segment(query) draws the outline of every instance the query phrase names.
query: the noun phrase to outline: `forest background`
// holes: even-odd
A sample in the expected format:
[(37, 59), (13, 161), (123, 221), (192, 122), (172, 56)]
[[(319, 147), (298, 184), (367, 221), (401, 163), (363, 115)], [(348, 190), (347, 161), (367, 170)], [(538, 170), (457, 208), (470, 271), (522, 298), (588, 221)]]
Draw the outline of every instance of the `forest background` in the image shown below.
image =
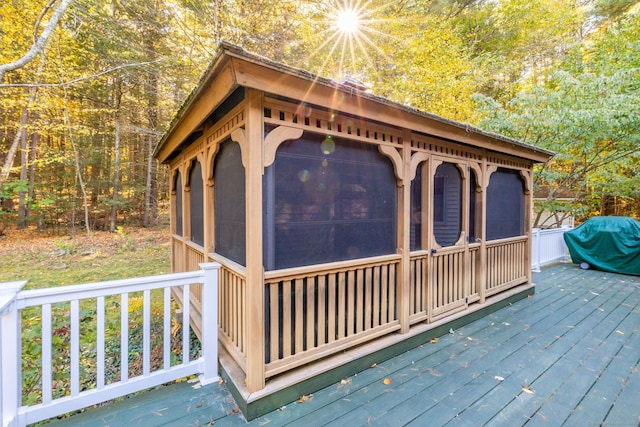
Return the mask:
[[(7, 0), (0, 3), (0, 234), (11, 228), (33, 228), (61, 231), (117, 230), (125, 225), (150, 227), (160, 222), (169, 200), (167, 170), (152, 159), (153, 150), (174, 115), (213, 58), (219, 41), (228, 41), (260, 55), (340, 81), (354, 79), (365, 84), (372, 93), (448, 118), (478, 126), (558, 153), (552, 161), (536, 169), (536, 226), (554, 226), (569, 212), (579, 219), (595, 215), (626, 215), (640, 217), (640, 73), (640, 1), (621, 0), (177, 0)], [(552, 221), (546, 221), (541, 212), (553, 212)]]

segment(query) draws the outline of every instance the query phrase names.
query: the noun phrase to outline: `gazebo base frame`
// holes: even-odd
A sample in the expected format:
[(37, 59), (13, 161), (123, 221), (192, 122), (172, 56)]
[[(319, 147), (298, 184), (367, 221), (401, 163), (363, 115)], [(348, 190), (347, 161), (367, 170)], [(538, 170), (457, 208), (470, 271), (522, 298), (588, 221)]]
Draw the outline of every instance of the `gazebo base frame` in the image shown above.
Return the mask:
[(393, 333), (368, 343), (346, 350), (339, 354), (309, 364), (277, 376), (268, 380), (265, 388), (255, 393), (249, 393), (245, 383), (245, 373), (221, 345), (219, 354), (221, 374), (237, 404), (247, 420), (251, 420), (296, 401), (302, 396), (310, 394), (370, 368), (374, 364), (380, 363), (439, 337), (499, 310), (519, 300), (527, 298), (535, 293), (535, 285), (527, 283), (488, 298), (484, 303), (473, 304), (466, 310), (429, 324), (425, 323), (414, 325), (407, 334)]

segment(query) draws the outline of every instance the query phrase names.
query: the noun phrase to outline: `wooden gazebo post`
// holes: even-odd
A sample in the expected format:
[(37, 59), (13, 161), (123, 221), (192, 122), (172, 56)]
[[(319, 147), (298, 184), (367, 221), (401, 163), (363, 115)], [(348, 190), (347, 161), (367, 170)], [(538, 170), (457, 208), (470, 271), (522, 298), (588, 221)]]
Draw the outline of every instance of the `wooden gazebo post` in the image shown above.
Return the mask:
[(264, 281), (263, 254), (262, 235), (263, 237), (262, 208), (263, 140), (264, 136), (262, 96), (261, 92), (254, 90), (247, 90), (247, 98), (245, 136), (244, 147), (241, 142), (243, 162), (245, 167), (246, 185), (246, 279), (245, 306), (246, 319), (244, 335), (246, 339), (247, 377), (247, 387), (250, 393), (263, 389), (265, 385), (265, 368)]

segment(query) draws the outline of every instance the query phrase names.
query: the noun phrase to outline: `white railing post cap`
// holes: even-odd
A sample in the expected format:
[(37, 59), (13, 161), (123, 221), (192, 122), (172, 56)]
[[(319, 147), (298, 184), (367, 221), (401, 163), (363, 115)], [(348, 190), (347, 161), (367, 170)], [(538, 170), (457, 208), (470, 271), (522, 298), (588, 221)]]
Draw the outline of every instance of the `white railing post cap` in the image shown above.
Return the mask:
[(216, 262), (207, 262), (205, 263), (200, 263), (199, 265), (201, 269), (206, 271), (209, 270), (216, 270), (220, 269), (221, 265), (220, 263)]

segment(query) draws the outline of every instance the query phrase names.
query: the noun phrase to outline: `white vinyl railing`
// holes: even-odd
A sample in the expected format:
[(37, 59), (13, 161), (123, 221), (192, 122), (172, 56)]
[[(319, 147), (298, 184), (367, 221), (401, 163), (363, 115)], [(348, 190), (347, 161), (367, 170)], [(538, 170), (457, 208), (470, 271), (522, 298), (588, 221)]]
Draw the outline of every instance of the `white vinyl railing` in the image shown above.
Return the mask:
[(564, 228), (542, 229), (532, 229), (532, 271), (540, 272), (540, 267), (557, 262), (569, 260), (569, 252), (563, 237), (564, 233), (570, 229), (563, 227)]
[[(0, 283), (0, 411), (3, 427), (23, 426), (198, 373), (201, 383), (207, 384), (218, 380), (218, 301), (217, 301), (219, 263), (200, 264), (201, 270), (191, 272), (35, 290), (22, 290), (26, 282)], [(39, 402), (26, 405), (22, 403), (23, 389), (22, 366), (24, 349), (30, 345), (22, 341), (27, 334), (40, 345), (37, 367), (40, 379), (35, 387)], [(190, 361), (190, 285), (202, 283), (202, 334), (200, 356)], [(171, 288), (180, 287), (184, 301), (181, 318), (172, 320)], [(41, 328), (40, 334), (21, 329), (22, 317), (30, 316), (29, 328)], [(116, 341), (111, 324), (119, 324), (120, 329)], [(130, 327), (138, 327), (138, 333), (132, 334)], [(69, 358), (60, 357), (60, 348)], [(110, 319), (105, 332), (105, 316)], [(119, 367), (111, 366), (119, 359)], [(133, 322), (130, 317), (140, 313)]]

